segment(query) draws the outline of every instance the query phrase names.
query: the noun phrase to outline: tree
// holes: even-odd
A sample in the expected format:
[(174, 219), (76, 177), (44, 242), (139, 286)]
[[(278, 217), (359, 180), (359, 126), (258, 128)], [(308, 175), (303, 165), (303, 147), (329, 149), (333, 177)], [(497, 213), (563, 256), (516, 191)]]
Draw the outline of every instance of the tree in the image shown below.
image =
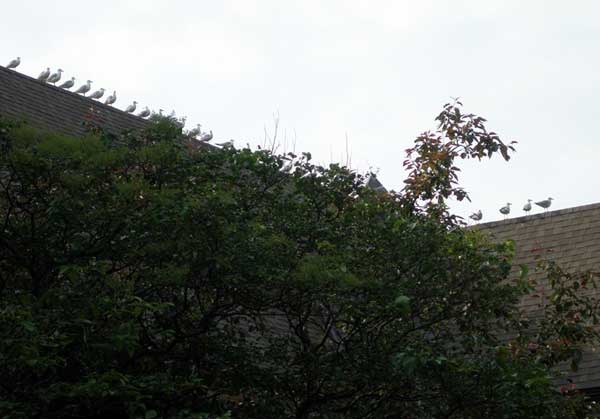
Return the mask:
[(501, 154), (506, 159), (511, 148), (486, 131), (481, 118), (461, 113), (460, 104), (447, 104), (439, 117), (439, 131), (420, 135), (406, 163), (410, 173), (403, 192), (378, 194), (365, 187), (365, 177), (335, 163), (326, 168), (312, 163), (310, 155), (276, 155), (269, 151), (232, 148), (195, 150), (174, 118), (158, 118), (148, 131), (114, 138), (97, 131), (82, 139), (41, 132), (19, 123), (4, 121), (0, 128), (0, 215), (2, 222), (0, 247), (0, 417), (157, 417), (338, 418), (496, 417), (500, 418), (583, 417), (589, 406), (577, 391), (558, 391), (554, 383), (558, 363), (571, 360), (576, 367), (583, 345), (596, 339), (594, 298), (576, 293), (576, 284), (593, 284), (594, 276), (573, 277), (550, 265), (548, 272), (555, 297), (538, 325), (518, 317), (517, 300), (532, 290), (525, 271), (519, 280), (509, 280), (512, 243), (493, 244), (481, 233), (469, 230), (445, 207), (447, 198), (467, 196), (456, 183), (456, 159)]

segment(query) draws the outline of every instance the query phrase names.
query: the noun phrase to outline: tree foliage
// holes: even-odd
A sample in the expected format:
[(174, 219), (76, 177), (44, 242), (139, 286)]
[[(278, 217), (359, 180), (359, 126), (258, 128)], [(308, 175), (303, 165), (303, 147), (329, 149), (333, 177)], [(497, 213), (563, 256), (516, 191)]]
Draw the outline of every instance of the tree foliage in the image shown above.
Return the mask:
[(485, 129), (482, 118), (461, 114), (459, 104), (448, 104), (440, 115), (438, 132), (422, 134), (408, 154), (409, 176), (401, 193), (378, 194), (365, 187), (365, 177), (337, 164), (324, 167), (314, 164), (309, 156), (230, 148), (197, 150), (190, 146), (178, 121), (158, 118), (147, 131), (114, 138), (97, 131), (82, 139), (37, 131), (23, 124), (4, 121), (0, 127), (0, 378), (0, 417), (265, 418), (422, 418), (500, 418), (583, 417), (588, 407), (577, 391), (556, 390), (556, 365), (570, 360), (576, 368), (583, 345), (595, 339), (596, 300), (575, 291), (582, 285), (592, 286), (595, 277), (575, 278), (553, 265), (548, 270), (554, 295), (544, 318), (534, 325), (518, 315), (517, 302), (534, 288), (526, 276), (509, 281), (512, 247), (510, 242), (495, 244), (478, 232), (466, 229), (446, 208), (447, 199), (467, 196), (457, 183), (457, 159), (501, 154), (506, 159), (511, 148)]

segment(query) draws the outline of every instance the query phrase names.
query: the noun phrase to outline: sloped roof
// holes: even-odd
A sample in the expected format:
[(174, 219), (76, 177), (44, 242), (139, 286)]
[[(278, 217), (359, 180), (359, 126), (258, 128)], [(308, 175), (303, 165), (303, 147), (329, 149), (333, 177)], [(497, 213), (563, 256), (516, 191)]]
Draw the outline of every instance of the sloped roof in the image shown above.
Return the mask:
[(0, 66), (0, 116), (12, 119), (23, 120), (34, 127), (70, 135), (79, 136), (86, 132), (85, 122), (101, 127), (113, 134), (119, 134), (126, 130), (145, 128), (149, 122), (144, 119), (91, 99), (37, 80), (13, 70)]
[(375, 191), (380, 193), (384, 193), (388, 191), (387, 190), (383, 185), (376, 177), (375, 175), (371, 175), (367, 181), (366, 186), (371, 189)]
[[(566, 271), (574, 273), (600, 269), (600, 203), (553, 211), (546, 213), (481, 224), (475, 227), (490, 233), (492, 238), (498, 241), (511, 240), (515, 241), (515, 253), (511, 275), (518, 275), (519, 265), (526, 264), (529, 268), (529, 272), (538, 275), (537, 280), (542, 279), (541, 273), (533, 273), (539, 257), (554, 261)], [(591, 348), (584, 356), (578, 371), (569, 373), (569, 378), (581, 389), (600, 387), (600, 353)], [(521, 304), (524, 312), (532, 318), (541, 315), (540, 298), (525, 298)], [(543, 297), (548, 286), (544, 281), (539, 280), (538, 293)]]

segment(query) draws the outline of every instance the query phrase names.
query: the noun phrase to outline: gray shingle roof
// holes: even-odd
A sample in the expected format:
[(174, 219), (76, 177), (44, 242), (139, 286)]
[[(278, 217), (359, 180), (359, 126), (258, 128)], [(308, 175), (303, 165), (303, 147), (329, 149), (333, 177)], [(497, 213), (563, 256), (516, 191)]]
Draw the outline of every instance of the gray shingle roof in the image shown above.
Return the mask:
[(15, 71), (0, 66), (0, 117), (23, 120), (34, 127), (75, 136), (84, 134), (86, 130), (84, 123), (88, 122), (101, 127), (114, 135), (130, 129), (142, 129), (147, 126), (148, 121), (115, 108), (60, 88), (40, 82), (33, 78)]
[(384, 193), (388, 191), (376, 177), (375, 175), (371, 175), (367, 181), (366, 186), (371, 189), (375, 191), (380, 193)]
[[(488, 232), (496, 241), (514, 240), (515, 246), (512, 275), (517, 276), (520, 264), (528, 265), (530, 272), (534, 271), (539, 256), (556, 262), (565, 270), (571, 273), (575, 273), (590, 270), (600, 270), (600, 203), (597, 203), (540, 214), (481, 224), (475, 227)], [(581, 389), (600, 387), (600, 353), (591, 349), (585, 355), (578, 371), (569, 373), (569, 377)], [(539, 299), (529, 298), (523, 300), (521, 304), (524, 311), (533, 317), (540, 314)], [(544, 295), (544, 289), (549, 288), (543, 281), (539, 281), (539, 294)]]

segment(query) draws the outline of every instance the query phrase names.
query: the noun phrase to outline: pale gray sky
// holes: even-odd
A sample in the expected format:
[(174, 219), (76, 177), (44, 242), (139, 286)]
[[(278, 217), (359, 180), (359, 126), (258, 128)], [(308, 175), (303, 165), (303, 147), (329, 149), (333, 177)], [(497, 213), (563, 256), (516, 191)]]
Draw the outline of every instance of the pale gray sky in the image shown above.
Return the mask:
[(502, 218), (497, 209), (509, 201), (514, 204), (513, 214), (518, 216), (527, 197), (538, 201), (552, 195), (556, 209), (600, 201), (600, 177), (596, 175), (599, 146), (595, 121), (600, 120), (599, 92), (600, 88), (600, 1), (572, 1), (445, 1), (263, 0), (183, 1), (120, 0), (48, 2), (25, 0), (3, 3), (0, 19), (0, 59), (4, 65), (17, 56), (23, 57), (19, 71), (35, 77), (46, 67), (65, 69), (64, 78), (77, 77), (77, 85), (88, 78), (94, 81), (93, 87), (117, 91), (117, 107), (124, 108), (133, 100), (156, 111), (161, 108), (187, 117), (190, 127), (198, 123), (214, 131), (216, 139), (235, 139), (237, 145), (263, 143), (265, 126), (271, 131), (273, 112), (280, 114), (280, 140), (285, 132), (289, 141), (296, 135), (296, 151), (310, 151), (319, 162), (344, 161), (347, 133), (353, 166), (360, 171), (375, 168), (386, 188), (402, 188), (404, 151), (419, 133), (434, 126), (433, 119), (451, 97), (460, 96), (467, 111), (487, 117), (489, 126), (505, 140), (518, 140), (517, 152), (509, 164), (500, 161), (466, 165), (462, 180), (474, 203), (455, 205), (456, 212), (465, 215), (481, 207), (485, 221)]

